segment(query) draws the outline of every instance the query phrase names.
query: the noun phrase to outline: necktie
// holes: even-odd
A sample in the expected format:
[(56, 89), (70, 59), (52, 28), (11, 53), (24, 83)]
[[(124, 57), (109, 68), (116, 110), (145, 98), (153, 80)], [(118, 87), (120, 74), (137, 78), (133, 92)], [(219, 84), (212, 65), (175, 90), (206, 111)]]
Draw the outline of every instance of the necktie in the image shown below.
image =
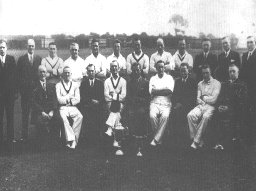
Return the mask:
[(247, 59), (248, 61), (251, 55), (251, 52), (249, 52)]
[(204, 58), (206, 61), (207, 57), (206, 53), (204, 53), (204, 54)]
[(93, 80), (91, 80), (91, 87), (93, 87), (94, 83), (93, 85)]
[(228, 52), (225, 52), (225, 57), (228, 57)]
[(45, 92), (46, 90), (46, 86), (44, 81), (43, 83), (43, 88)]
[(1, 57), (1, 63), (2, 67), (4, 67), (4, 63), (2, 55)]
[(33, 65), (33, 55), (31, 53), (30, 58), (30, 64)]

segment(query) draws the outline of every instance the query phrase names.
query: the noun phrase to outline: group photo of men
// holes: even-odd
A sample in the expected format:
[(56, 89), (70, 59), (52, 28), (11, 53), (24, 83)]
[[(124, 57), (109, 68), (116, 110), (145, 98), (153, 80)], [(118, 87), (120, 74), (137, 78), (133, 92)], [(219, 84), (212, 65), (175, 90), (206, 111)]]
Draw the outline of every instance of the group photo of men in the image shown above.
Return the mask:
[[(245, 147), (254, 146), (256, 102), (256, 66), (255, 37), (251, 36), (247, 37), (247, 51), (240, 57), (239, 53), (231, 49), (230, 38), (227, 36), (222, 38), (222, 51), (218, 56), (211, 51), (211, 39), (207, 38), (201, 39), (202, 51), (193, 58), (186, 48), (186, 39), (181, 37), (178, 41), (178, 48), (174, 55), (165, 50), (165, 44), (163, 38), (159, 37), (156, 42), (156, 52), (149, 56), (143, 52), (141, 40), (137, 37), (133, 39), (133, 51), (125, 58), (121, 53), (122, 44), (117, 38), (113, 44), (113, 53), (107, 58), (101, 54), (99, 40), (94, 38), (91, 42), (91, 54), (84, 59), (79, 56), (79, 43), (73, 42), (69, 45), (70, 57), (64, 60), (57, 55), (58, 45), (54, 42), (49, 43), (48, 49), (49, 53), (47, 57), (43, 58), (35, 54), (35, 42), (32, 38), (27, 40), (27, 53), (15, 60), (13, 56), (8, 54), (8, 42), (0, 39), (0, 56), (1, 60), (0, 71), (0, 135), (1, 145), (5, 140), (3, 130), (4, 126), (3, 119), (5, 113), (6, 119), (7, 141), (8, 145), (23, 143), (29, 140), (29, 124), (35, 124), (37, 148), (43, 148), (48, 143), (63, 145), (69, 149), (75, 149), (79, 144), (80, 138), (87, 140), (86, 144), (92, 144), (98, 147), (114, 146), (116, 155), (123, 155), (128, 140), (136, 145), (137, 156), (142, 156), (143, 149), (149, 147), (158, 148), (162, 145), (175, 143), (177, 145), (194, 150), (205, 148), (211, 148), (217, 150), (229, 149), (239, 145)], [(21, 125), (21, 139), (17, 140), (14, 137), (14, 103), (20, 94), (20, 99), (22, 120)]]

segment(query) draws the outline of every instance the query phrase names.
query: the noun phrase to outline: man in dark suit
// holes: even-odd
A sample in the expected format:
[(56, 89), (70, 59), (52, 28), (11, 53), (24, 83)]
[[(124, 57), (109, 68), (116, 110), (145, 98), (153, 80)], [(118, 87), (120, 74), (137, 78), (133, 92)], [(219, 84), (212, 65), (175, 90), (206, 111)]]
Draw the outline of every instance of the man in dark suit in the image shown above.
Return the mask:
[(46, 80), (46, 76), (47, 70), (45, 66), (41, 65), (40, 65), (38, 69), (38, 72), (39, 80), (37, 80), (35, 84), (35, 88), (33, 92), (32, 107), (33, 112), (32, 114), (34, 117), (37, 130), (37, 138), (38, 142), (42, 147), (45, 143), (44, 141), (50, 133), (51, 138), (52, 136), (56, 141), (57, 137), (58, 132), (59, 133), (61, 122), (60, 124), (60, 119), (57, 108), (57, 100), (56, 96), (55, 85), (47, 82)]
[(38, 67), (41, 63), (41, 57), (34, 54), (35, 47), (35, 43), (33, 39), (29, 39), (28, 42), (28, 53), (27, 53), (19, 58), (17, 63), (18, 77), (18, 81), (19, 89), (21, 96), (22, 119), (22, 139), (20, 140), (26, 140), (28, 137), (29, 117), (31, 109), (31, 105), (32, 93), (35, 86), (35, 83), (38, 79)]
[(211, 69), (211, 71), (215, 71), (215, 70), (217, 66), (217, 55), (214, 54), (210, 52), (211, 44), (211, 42), (209, 38), (205, 38), (202, 40), (202, 44), (203, 52), (202, 52), (195, 57), (195, 61), (193, 69), (195, 73), (197, 82), (201, 81), (203, 79), (201, 71), (202, 71), (202, 66), (205, 65), (209, 65)]
[(229, 37), (226, 37), (222, 38), (222, 43), (223, 51), (218, 57), (218, 66), (216, 70), (215, 71), (215, 78), (221, 82), (224, 82), (228, 80), (229, 78), (229, 76), (228, 69), (231, 64), (235, 64), (238, 68), (240, 68), (241, 62), (239, 53), (232, 50), (231, 51), (230, 43), (230, 39)]
[(131, 68), (132, 72), (130, 75), (130, 80), (128, 81), (127, 88), (127, 104), (129, 120), (129, 125), (130, 133), (135, 137), (137, 142), (137, 146), (139, 146), (139, 151), (137, 155), (138, 156), (143, 156), (140, 152), (140, 148), (141, 148), (143, 144), (140, 140), (142, 141), (142, 138), (146, 138), (149, 133), (149, 122), (148, 118), (149, 114), (149, 108), (148, 108), (150, 100), (149, 87), (149, 83), (146, 79), (142, 77), (142, 71), (141, 66), (137, 63), (133, 63)]
[(196, 103), (197, 89), (197, 85), (195, 80), (189, 76), (189, 67), (187, 63), (182, 63), (180, 67), (180, 70), (181, 78), (177, 79), (175, 83), (172, 99), (173, 107), (172, 116), (172, 120), (171, 120), (173, 128), (174, 128), (174, 133), (179, 137), (183, 137), (183, 143), (185, 142), (184, 138), (185, 139), (189, 140), (187, 128), (188, 124), (186, 118), (188, 113), (195, 107)]
[(239, 72), (239, 68), (233, 64), (229, 66), (229, 81), (223, 82), (219, 96), (216, 103), (216, 111), (215, 116), (217, 129), (214, 129), (216, 136), (214, 136), (217, 141), (217, 143), (214, 149), (219, 149), (223, 150), (226, 146), (230, 147), (232, 141), (241, 141), (245, 138), (244, 133), (245, 125), (244, 127), (245, 118), (245, 114), (247, 102), (247, 88), (244, 82), (238, 78)]
[(83, 115), (85, 119), (85, 135), (89, 142), (92, 143), (99, 144), (99, 137), (102, 132), (103, 134), (103, 128), (102, 130), (104, 123), (103, 115), (104, 113), (103, 109), (104, 95), (104, 87), (103, 82), (95, 78), (95, 67), (92, 63), (87, 66), (87, 70), (88, 78), (84, 78), (84, 79), (81, 84), (80, 89), (80, 94), (81, 98), (80, 107)]
[(14, 119), (14, 105), (15, 99), (17, 96), (17, 80), (16, 75), (17, 77), (16, 65), (14, 57), (6, 54), (7, 48), (7, 42), (3, 40), (0, 40), (0, 140), (2, 143), (3, 139), (3, 122), (4, 110), (6, 114), (7, 124), (7, 141), (10, 142), (15, 142), (14, 137), (14, 125), (13, 127)]
[(255, 120), (256, 112), (256, 50), (255, 37), (251, 36), (247, 37), (247, 45), (248, 51), (242, 55), (242, 66), (241, 70), (240, 75), (239, 77), (246, 83), (248, 90), (248, 99), (249, 105), (248, 112), (248, 124), (247, 124), (250, 128), (249, 133), (247, 134), (251, 135), (251, 139), (253, 140), (255, 139), (256, 131), (256, 127), (255, 129), (256, 123), (256, 118)]

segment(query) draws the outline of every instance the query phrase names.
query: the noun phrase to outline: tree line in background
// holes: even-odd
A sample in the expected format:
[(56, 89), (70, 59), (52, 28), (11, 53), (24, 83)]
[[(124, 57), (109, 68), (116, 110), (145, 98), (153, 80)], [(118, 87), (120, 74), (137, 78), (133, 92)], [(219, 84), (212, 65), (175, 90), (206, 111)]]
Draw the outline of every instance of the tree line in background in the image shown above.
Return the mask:
[[(199, 37), (191, 36), (186, 36), (177, 34), (174, 36), (169, 33), (167, 34), (163, 34), (156, 36), (152, 35), (148, 35), (145, 31), (140, 34), (131, 34), (133, 35), (119, 34), (113, 35), (108, 32), (102, 35), (92, 32), (89, 35), (81, 34), (74, 36), (62, 34), (55, 34), (48, 37), (41, 35), (35, 35), (37, 36), (29, 35), (5, 36), (4, 38), (8, 39), (8, 44), (9, 48), (14, 49), (22, 49), (26, 48), (27, 39), (32, 38), (35, 40), (38, 49), (47, 48), (46, 43), (50, 41), (55, 41), (59, 49), (67, 49), (70, 43), (76, 41), (80, 46), (80, 48), (89, 48), (90, 42), (93, 38), (100, 39), (102, 40), (102, 47), (112, 47), (113, 41), (118, 38), (122, 43), (122, 47), (132, 47), (132, 40), (135, 36), (140, 38), (142, 43), (143, 47), (148, 48), (156, 48), (156, 42), (157, 38), (162, 37), (165, 42), (165, 46), (171, 48), (177, 48), (177, 43), (179, 38), (183, 37), (187, 40), (188, 48), (197, 49), (201, 49), (201, 40), (206, 37), (210, 38), (212, 41), (212, 49), (217, 49), (221, 48), (221, 39), (216, 37), (211, 34), (206, 35), (203, 33), (199, 33)], [(238, 38), (233, 34), (231, 34), (231, 43), (234, 48), (236, 48), (238, 42)]]

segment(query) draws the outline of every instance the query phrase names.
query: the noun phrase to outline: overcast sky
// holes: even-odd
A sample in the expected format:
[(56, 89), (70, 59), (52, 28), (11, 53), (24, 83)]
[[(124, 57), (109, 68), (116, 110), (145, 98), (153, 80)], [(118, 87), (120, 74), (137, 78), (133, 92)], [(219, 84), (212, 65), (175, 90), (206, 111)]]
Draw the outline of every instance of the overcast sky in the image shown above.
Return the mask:
[(197, 36), (199, 32), (210, 33), (219, 37), (233, 33), (239, 36), (246, 36), (250, 34), (255, 34), (255, 28), (251, 24), (256, 21), (256, 3), (252, 0), (0, 0), (0, 34), (6, 35), (29, 34), (35, 35), (38, 34), (47, 35), (59, 33), (64, 33), (74, 35), (82, 33), (88, 34), (90, 32), (102, 33), (109, 32), (113, 34), (120, 33), (124, 33), (128, 34), (145, 32), (156, 35), (169, 32), (173, 34), (173, 29), (168, 22), (172, 14), (178, 13), (188, 20), (189, 24), (186, 34)]

